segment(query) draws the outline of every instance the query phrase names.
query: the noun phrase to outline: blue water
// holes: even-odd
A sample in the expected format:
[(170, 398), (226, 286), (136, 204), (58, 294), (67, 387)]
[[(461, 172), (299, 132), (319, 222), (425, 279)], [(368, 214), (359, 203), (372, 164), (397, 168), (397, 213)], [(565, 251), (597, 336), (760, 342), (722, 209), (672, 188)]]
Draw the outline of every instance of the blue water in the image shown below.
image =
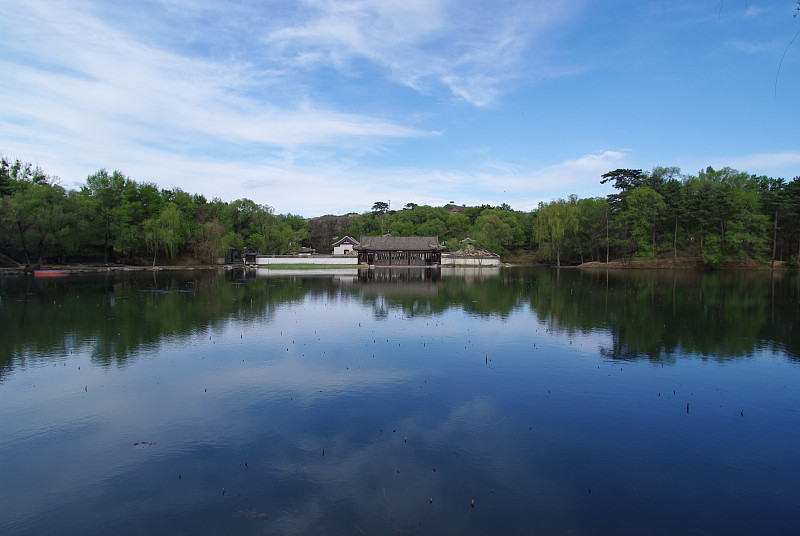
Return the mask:
[[(441, 274), (382, 281), (352, 275), (326, 277), (212, 274), (172, 276), (77, 276), (45, 283), (3, 281), (0, 309), (7, 341), (0, 382), (0, 534), (754, 534), (796, 534), (800, 521), (800, 368), (793, 340), (780, 326), (741, 347), (721, 339), (743, 336), (744, 327), (726, 331), (725, 324), (747, 316), (725, 301), (726, 315), (704, 346), (741, 349), (729, 354), (699, 352), (691, 339), (680, 337), (657, 357), (640, 351), (625, 332), (640, 329), (641, 313), (627, 318), (618, 305), (634, 301), (630, 276), (620, 275), (606, 286), (604, 276), (536, 270), (508, 269), (464, 275)], [(594, 322), (563, 310), (576, 307), (569, 294), (623, 292)], [(798, 326), (794, 279), (779, 281), (781, 322)], [(710, 284), (697, 275), (673, 294), (688, 304), (696, 290)], [(759, 323), (775, 327), (767, 302)], [(644, 275), (646, 285), (663, 286), (662, 275)], [(625, 358), (614, 357), (614, 347), (626, 347)], [(654, 304), (653, 317), (671, 305)], [(707, 315), (707, 302), (690, 306)], [(677, 326), (687, 321), (683, 312), (673, 318)], [(598, 310), (584, 298), (576, 306)]]

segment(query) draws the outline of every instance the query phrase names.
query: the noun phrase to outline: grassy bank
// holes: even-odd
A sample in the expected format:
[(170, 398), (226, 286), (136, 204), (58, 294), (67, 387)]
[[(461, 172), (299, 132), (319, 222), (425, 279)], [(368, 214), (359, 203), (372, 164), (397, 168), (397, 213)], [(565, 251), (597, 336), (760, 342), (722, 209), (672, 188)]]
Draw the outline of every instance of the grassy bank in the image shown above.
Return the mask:
[[(594, 261), (578, 265), (579, 268), (602, 269), (661, 269), (674, 270), (697, 269), (703, 270), (712, 268), (698, 258), (682, 258), (677, 259), (633, 260), (629, 262), (624, 262), (620, 260), (615, 260), (608, 263)], [(769, 270), (773, 268), (770, 262), (761, 262), (750, 259), (746, 261), (728, 261), (722, 264), (718, 269), (727, 270)], [(775, 261), (774, 270), (789, 270), (796, 269), (791, 265), (783, 261)]]

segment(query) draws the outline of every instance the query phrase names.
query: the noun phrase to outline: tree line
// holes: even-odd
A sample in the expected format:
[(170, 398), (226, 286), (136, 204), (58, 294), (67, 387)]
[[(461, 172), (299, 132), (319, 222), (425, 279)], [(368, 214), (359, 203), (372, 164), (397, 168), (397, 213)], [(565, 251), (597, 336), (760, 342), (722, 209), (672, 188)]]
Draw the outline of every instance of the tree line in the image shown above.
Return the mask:
[(800, 176), (791, 181), (747, 174), (727, 167), (719, 170), (709, 167), (695, 175), (682, 175), (678, 167), (657, 167), (650, 171), (619, 169), (603, 174), (600, 182), (612, 184), (616, 192), (604, 198), (579, 199), (575, 197), (540, 205), (534, 226), (541, 254), (558, 262), (561, 250), (574, 259), (605, 261), (614, 258), (628, 262), (636, 258), (650, 259), (693, 255), (709, 266), (718, 266), (727, 261), (766, 260), (786, 260), (796, 263), (800, 249)]
[(0, 159), (0, 253), (19, 262), (30, 264), (44, 258), (61, 260), (93, 258), (105, 262), (157, 262), (159, 255), (173, 260), (178, 254), (191, 255), (199, 262), (211, 263), (220, 258), (228, 258), (233, 251), (257, 251), (274, 254), (294, 253), (307, 236), (308, 228), (305, 218), (291, 214), (275, 215), (272, 207), (243, 198), (229, 203), (218, 199), (207, 200), (202, 194), (190, 194), (178, 188), (162, 189), (151, 183), (134, 181), (119, 171), (109, 172), (102, 170), (89, 176), (78, 190), (67, 190), (61, 186), (59, 178), (46, 175), (41, 169), (30, 164)]
[(656, 167), (652, 170), (617, 169), (601, 175), (600, 182), (610, 184), (616, 191), (605, 197), (580, 198), (576, 195), (541, 204), (531, 212), (514, 211), (508, 204), (472, 206), (450, 204), (440, 207), (408, 203), (400, 210), (391, 210), (388, 202), (376, 201), (371, 211), (306, 219), (299, 215), (275, 214), (273, 208), (245, 198), (228, 202), (133, 180), (118, 171), (101, 170), (89, 176), (78, 190), (63, 189), (58, 179), (27, 163), (0, 158), (0, 257), (31, 265), (44, 259), (63, 262), (82, 258), (105, 262), (147, 263), (168, 262), (179, 256), (207, 264), (247, 251), (265, 254), (292, 254), (307, 246), (322, 254), (331, 252), (333, 242), (347, 235), (354, 237), (391, 233), (396, 236), (438, 236), (451, 251), (472, 247), (504, 255), (527, 255), (531, 260), (557, 264), (599, 261), (692, 257), (711, 267), (730, 261), (758, 261), (785, 260), (796, 264), (800, 253), (800, 176), (790, 181), (745, 173), (727, 167), (719, 170), (709, 167), (691, 176), (674, 167)]

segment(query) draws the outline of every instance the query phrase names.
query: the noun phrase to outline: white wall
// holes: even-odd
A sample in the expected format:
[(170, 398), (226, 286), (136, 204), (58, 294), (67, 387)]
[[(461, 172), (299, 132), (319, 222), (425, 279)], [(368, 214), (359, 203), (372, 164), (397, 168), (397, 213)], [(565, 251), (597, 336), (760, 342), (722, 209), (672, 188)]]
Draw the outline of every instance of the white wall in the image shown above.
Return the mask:
[[(330, 255), (294, 256), (290, 255), (282, 256), (264, 256), (260, 255), (256, 257), (256, 265), (291, 264), (324, 264), (347, 265), (358, 265), (358, 256)], [(465, 257), (451, 256), (447, 254), (442, 254), (442, 266), (494, 266), (499, 267), (501, 263), (499, 257)]]
[(333, 254), (336, 255), (344, 255), (348, 252), (353, 251), (354, 246), (351, 244), (341, 244), (343, 245), (335, 246), (333, 249)]
[(501, 262), (499, 257), (489, 257), (453, 256), (446, 254), (442, 254), (442, 266), (449, 266), (457, 265), (462, 266), (500, 266)]
[(256, 257), (256, 265), (291, 264), (312, 264), (351, 265), (358, 265), (358, 256), (311, 255), (313, 256), (294, 256), (290, 255), (282, 256), (262, 256), (260, 255)]
[(305, 268), (301, 269), (283, 268), (261, 268), (255, 270), (257, 277), (269, 277), (292, 276), (302, 275), (303, 276), (332, 276), (335, 281), (342, 283), (352, 283), (358, 280), (359, 269), (356, 267), (351, 268)]

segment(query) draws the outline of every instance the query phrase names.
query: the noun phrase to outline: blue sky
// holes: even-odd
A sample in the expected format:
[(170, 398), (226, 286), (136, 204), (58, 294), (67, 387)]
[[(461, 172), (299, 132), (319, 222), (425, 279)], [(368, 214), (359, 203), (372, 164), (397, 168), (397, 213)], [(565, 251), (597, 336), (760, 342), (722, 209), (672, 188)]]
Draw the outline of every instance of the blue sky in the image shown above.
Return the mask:
[(264, 1), (180, 0), (92, 1), (0, 0), (0, 155), (35, 163), (73, 189), (100, 168), (120, 170), (133, 179), (229, 200), (247, 197), (278, 212), (314, 216), (368, 211), (375, 201), (387, 201), (397, 210), (409, 202), (438, 205), (452, 201), (467, 205), (508, 203), (519, 211), (574, 193), (582, 197), (607, 195), (611, 188), (598, 184), (602, 173), (620, 167), (678, 166), (689, 175), (708, 165), (791, 179), (800, 173), (800, 37), (786, 49), (800, 27), (793, 0), (530, 1), (480, 0), (320, 0)]

